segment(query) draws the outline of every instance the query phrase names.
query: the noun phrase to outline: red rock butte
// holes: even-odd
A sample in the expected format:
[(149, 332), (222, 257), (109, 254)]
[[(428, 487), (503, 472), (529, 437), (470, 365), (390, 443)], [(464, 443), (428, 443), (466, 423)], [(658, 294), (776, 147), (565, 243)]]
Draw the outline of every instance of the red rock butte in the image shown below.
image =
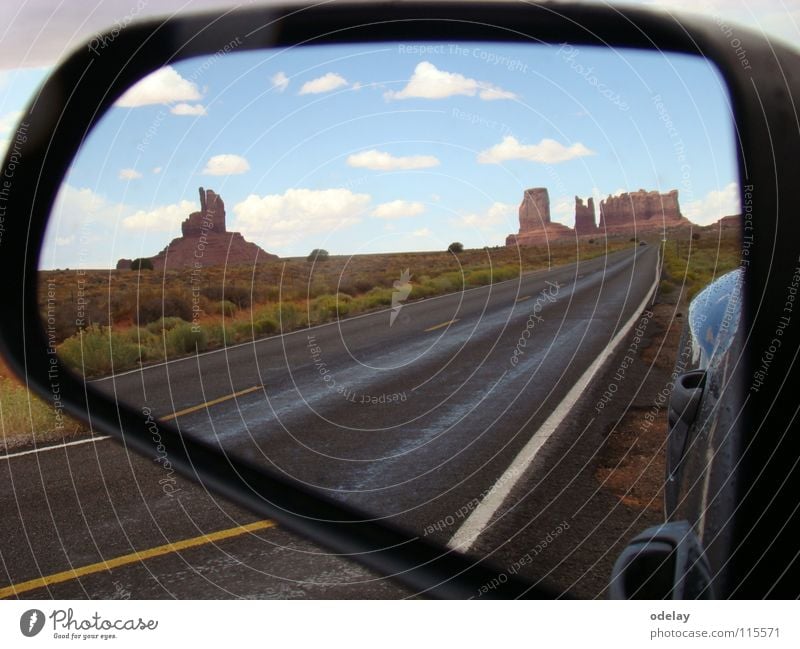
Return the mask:
[[(255, 244), (244, 239), (239, 232), (227, 232), (225, 207), (221, 196), (212, 190), (199, 187), (200, 211), (191, 213), (181, 224), (182, 236), (174, 239), (158, 254), (149, 258), (155, 270), (205, 267), (210, 266), (252, 265), (257, 262), (279, 259), (276, 255), (268, 253)], [(128, 259), (119, 259), (116, 269), (130, 269), (132, 260)]]
[(646, 232), (662, 232), (679, 227), (690, 226), (691, 222), (680, 213), (677, 190), (662, 194), (658, 192), (641, 190), (609, 197), (600, 202), (600, 222), (596, 222), (594, 200), (590, 196), (585, 204), (580, 197), (575, 196), (575, 229), (551, 221), (549, 196), (547, 188), (531, 188), (525, 190), (519, 210), (520, 232), (506, 237), (506, 245), (546, 245), (551, 241), (569, 239), (582, 236), (621, 235), (631, 236)]

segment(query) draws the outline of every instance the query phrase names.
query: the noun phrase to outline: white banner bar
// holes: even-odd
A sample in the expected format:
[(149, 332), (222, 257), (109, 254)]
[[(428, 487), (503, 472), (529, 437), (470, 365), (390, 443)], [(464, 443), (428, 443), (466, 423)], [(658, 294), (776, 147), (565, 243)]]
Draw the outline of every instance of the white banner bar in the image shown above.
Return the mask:
[(284, 642), (291, 646), (355, 649), (361, 647), (376, 649), (443, 646), (539, 646), (606, 647), (640, 649), (644, 646), (675, 646), (684, 639), (688, 646), (749, 647), (799, 647), (798, 622), (800, 606), (799, 602), (613, 602), (609, 601), (543, 602), (317, 601), (29, 601), (0, 602), (0, 647), (93, 645), (97, 643), (121, 648), (233, 646), (257, 641), (274, 645)]

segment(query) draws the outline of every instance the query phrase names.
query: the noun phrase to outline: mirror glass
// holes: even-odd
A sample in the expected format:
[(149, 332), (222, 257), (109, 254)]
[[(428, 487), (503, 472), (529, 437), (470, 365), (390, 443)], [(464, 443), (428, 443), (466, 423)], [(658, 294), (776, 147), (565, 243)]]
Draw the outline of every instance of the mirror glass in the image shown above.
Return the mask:
[(689, 301), (704, 285), (739, 264), (740, 201), (731, 110), (723, 81), (708, 61), (681, 55), (560, 45), (431, 42), (302, 47), (281, 51), (240, 52), (183, 61), (150, 74), (122, 96), (87, 138), (62, 185), (41, 254), (40, 291), (43, 326), (54, 353), (93, 386), (142, 411), (158, 426), (170, 421), (186, 436), (201, 438), (383, 519), (460, 550), (493, 557), (507, 569), (594, 595), (602, 590), (618, 547), (634, 532), (662, 520), (669, 378), (685, 354), (679, 341)]

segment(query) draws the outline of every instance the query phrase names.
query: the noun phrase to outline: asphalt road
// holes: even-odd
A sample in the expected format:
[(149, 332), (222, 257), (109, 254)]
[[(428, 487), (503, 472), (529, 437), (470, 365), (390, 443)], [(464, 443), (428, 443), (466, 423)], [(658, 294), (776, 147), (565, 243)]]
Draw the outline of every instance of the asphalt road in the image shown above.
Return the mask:
[[(385, 518), (443, 543), (450, 541), (485, 493), (525, 476), (508, 474), (509, 467), (545, 421), (558, 420), (555, 443), (578, 435), (582, 423), (559, 409), (574, 384), (639, 308), (654, 284), (659, 252), (650, 245), (555, 269), (527, 274), (523, 278), (436, 298), (402, 302), (402, 306), (122, 374), (92, 383), (95, 387), (178, 425), (183, 433), (217, 441), (229, 453), (247, 457), (361, 509), (370, 518)], [(395, 585), (274, 526), (233, 532), (231, 537), (164, 549), (140, 562), (129, 555), (253, 522), (254, 517), (175, 477), (161, 462), (139, 458), (112, 441), (100, 441), (9, 458), (0, 463), (0, 506), (5, 515), (0, 544), (0, 589), (121, 556), (124, 560), (109, 571), (95, 567), (76, 579), (58, 577), (59, 584), (32, 582), (23, 597), (395, 597), (409, 595)], [(488, 548), (493, 534), (510, 532), (490, 526), (479, 541)]]

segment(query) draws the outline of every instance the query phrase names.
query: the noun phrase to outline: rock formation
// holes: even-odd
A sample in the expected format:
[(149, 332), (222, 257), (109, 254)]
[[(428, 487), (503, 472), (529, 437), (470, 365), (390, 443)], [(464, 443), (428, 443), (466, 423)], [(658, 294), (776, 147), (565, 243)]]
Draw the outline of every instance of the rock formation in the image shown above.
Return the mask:
[(742, 225), (742, 214), (736, 214), (734, 215), (729, 215), (721, 218), (716, 222), (707, 227), (719, 229), (741, 229)]
[(654, 191), (641, 190), (609, 197), (600, 203), (600, 231), (607, 234), (630, 233), (648, 230), (662, 230), (691, 224), (688, 220), (681, 215), (678, 200), (678, 190), (673, 190), (665, 194)]
[(199, 191), (201, 208), (199, 212), (191, 213), (187, 219), (182, 222), (181, 226), (183, 237), (196, 236), (202, 233), (205, 228), (207, 230), (212, 229), (216, 232), (221, 233), (226, 233), (225, 212), (224, 202), (221, 197), (212, 190), (205, 190), (200, 186)]
[[(161, 252), (150, 258), (153, 264), (154, 270), (189, 268), (223, 265), (251, 265), (256, 262), (279, 259), (278, 257), (266, 252), (255, 244), (245, 240), (239, 232), (227, 232), (225, 208), (222, 198), (212, 190), (204, 190), (201, 186), (199, 190), (200, 198), (200, 211), (191, 213), (181, 224), (182, 236), (174, 239)], [(120, 259), (117, 264), (117, 269), (130, 269), (131, 260)]]
[(533, 188), (525, 190), (519, 209), (519, 216), (520, 228), (518, 234), (509, 235), (506, 240), (506, 245), (546, 245), (548, 241), (574, 235), (572, 229), (558, 223), (551, 222), (549, 196), (547, 188)]
[(526, 189), (519, 210), (520, 229), (518, 234), (509, 235), (506, 239), (506, 245), (545, 245), (550, 241), (586, 236), (632, 236), (641, 232), (670, 230), (677, 227), (690, 226), (691, 222), (680, 213), (677, 189), (663, 194), (656, 191), (648, 192), (644, 190), (609, 197), (600, 203), (600, 219), (598, 224), (595, 219), (595, 207), (593, 198), (588, 198), (585, 205), (580, 197), (575, 196), (575, 229), (551, 221), (548, 192), (546, 188)]
[(595, 215), (594, 201), (592, 197), (587, 198), (587, 204), (585, 207), (581, 198), (575, 196), (575, 232), (578, 236), (587, 235), (592, 235), (596, 234), (598, 230)]

